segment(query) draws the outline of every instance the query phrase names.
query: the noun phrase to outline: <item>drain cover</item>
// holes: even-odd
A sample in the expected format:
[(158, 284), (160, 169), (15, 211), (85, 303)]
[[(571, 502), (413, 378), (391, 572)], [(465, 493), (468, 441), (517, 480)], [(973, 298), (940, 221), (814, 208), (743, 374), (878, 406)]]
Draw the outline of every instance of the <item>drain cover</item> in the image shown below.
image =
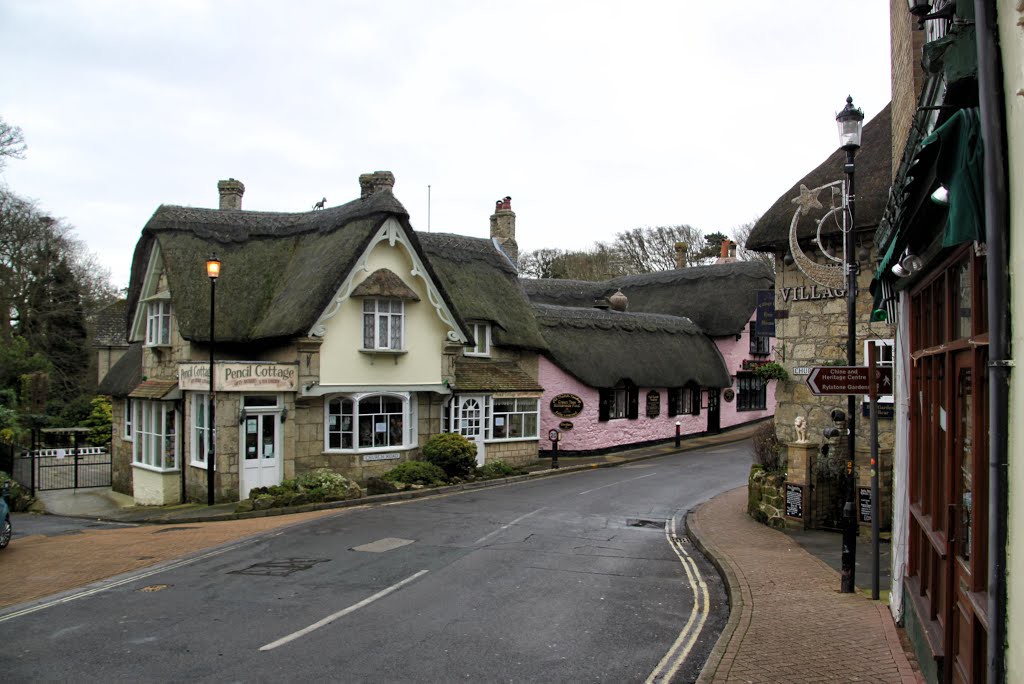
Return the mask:
[(138, 591), (145, 592), (154, 592), (161, 591), (165, 589), (169, 588), (170, 585), (166, 584), (157, 584), (155, 585), (150, 585), (142, 588)]
[(255, 564), (242, 570), (232, 571), (228, 574), (254, 575), (284, 577), (299, 571), (307, 570), (322, 562), (326, 562), (330, 559), (308, 559), (296, 558), (270, 561)]
[(665, 520), (630, 519), (629, 519), (626, 520), (626, 525), (632, 527), (642, 527), (649, 528), (664, 529), (666, 524)]
[(198, 529), (194, 527), (182, 527), (166, 527), (158, 530), (153, 534), (159, 534), (168, 532)]

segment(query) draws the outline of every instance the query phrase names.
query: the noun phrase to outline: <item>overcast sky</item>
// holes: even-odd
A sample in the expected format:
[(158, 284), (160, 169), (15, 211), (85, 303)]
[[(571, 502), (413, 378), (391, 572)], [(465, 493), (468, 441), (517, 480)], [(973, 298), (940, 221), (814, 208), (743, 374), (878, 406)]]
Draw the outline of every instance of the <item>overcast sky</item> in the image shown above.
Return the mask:
[(160, 203), (217, 207), (216, 180), (233, 177), (245, 183), (244, 209), (303, 212), (324, 195), (330, 207), (357, 198), (359, 173), (390, 169), (397, 178), (395, 191), (418, 231), (428, 229), (428, 184), (431, 188), (430, 229), (486, 237), (495, 199), (511, 195), (521, 250), (584, 247), (633, 227), (688, 223), (710, 233), (752, 220), (838, 146), (834, 117), (849, 93), (870, 120), (890, 99), (887, 0), (774, 0), (770, 2), (619, 2), (355, 1), (217, 1), (9, 0), (0, 3), (0, 117), (24, 130), (28, 159), (9, 161), (0, 181), (50, 214), (66, 219), (123, 286), (128, 279), (132, 251), (143, 226)]

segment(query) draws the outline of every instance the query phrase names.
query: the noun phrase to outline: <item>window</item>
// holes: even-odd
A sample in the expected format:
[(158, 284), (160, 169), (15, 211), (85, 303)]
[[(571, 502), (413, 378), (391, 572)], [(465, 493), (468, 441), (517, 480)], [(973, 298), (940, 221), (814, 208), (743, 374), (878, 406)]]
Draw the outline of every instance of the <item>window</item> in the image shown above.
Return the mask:
[(491, 328), (490, 324), (484, 323), (475, 323), (471, 325), (473, 336), (476, 342), (476, 346), (471, 348), (465, 348), (464, 355), (469, 356), (490, 356), (489, 348), (490, 344), (490, 336)]
[(404, 301), (397, 299), (364, 299), (363, 304), (363, 348), (367, 350), (391, 350), (395, 351), (403, 349), (403, 335)]
[(737, 411), (766, 410), (766, 383), (756, 375), (740, 373), (736, 377), (737, 388), (736, 403)]
[[(894, 367), (894, 339), (875, 339), (873, 340), (865, 340), (863, 350), (864, 355), (863, 360), (864, 367), (868, 365), (869, 346), (874, 345), (876, 349), (876, 363), (878, 367)], [(879, 394), (877, 400), (879, 404), (893, 404), (893, 394)], [(870, 396), (866, 394), (862, 397), (864, 402), (870, 402)], [(895, 383), (895, 376), (892, 381)]]
[(770, 355), (770, 336), (759, 336), (755, 334), (756, 330), (756, 325), (752, 320), (749, 324), (749, 353), (752, 355)]
[(684, 387), (668, 388), (668, 416), (687, 415), (698, 415), (700, 411), (700, 388), (695, 385), (689, 384)]
[(491, 398), (492, 408), (490, 412), (491, 420), (488, 426), (488, 439), (496, 440), (533, 439), (538, 438), (539, 407), (537, 399), (529, 398)]
[(623, 381), (613, 388), (599, 389), (599, 421), (604, 421), (623, 418), (634, 419), (638, 418), (638, 398), (639, 388), (627, 381)]
[(134, 410), (135, 423), (133, 451), (133, 464), (163, 471), (178, 469), (177, 429), (176, 413), (172, 402), (137, 400)]
[(133, 441), (133, 419), (134, 403), (132, 399), (128, 398), (125, 399), (124, 414), (124, 424), (123, 441)]
[(170, 346), (170, 320), (171, 304), (168, 300), (152, 301), (147, 304), (147, 323), (146, 346)]
[(381, 449), (390, 448), (407, 448), (415, 443), (415, 416), (409, 396), (402, 394), (388, 395), (355, 395), (330, 398), (326, 404), (326, 420), (325, 433), (326, 449), (332, 451)]
[(191, 440), (190, 449), (192, 465), (205, 468), (207, 463), (207, 456), (211, 442), (211, 435), (209, 415), (209, 393), (193, 393), (192, 397), (191, 410)]

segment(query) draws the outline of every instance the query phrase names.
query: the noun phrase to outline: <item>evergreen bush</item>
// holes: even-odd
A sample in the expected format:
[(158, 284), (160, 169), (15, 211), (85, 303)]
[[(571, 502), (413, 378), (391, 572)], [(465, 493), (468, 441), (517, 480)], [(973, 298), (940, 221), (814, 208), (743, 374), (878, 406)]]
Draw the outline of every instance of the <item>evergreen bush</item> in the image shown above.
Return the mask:
[(423, 446), (423, 453), (426, 461), (440, 467), (449, 479), (458, 478), (466, 479), (475, 472), (477, 448), (475, 444), (462, 435), (451, 433), (443, 433), (434, 436)]
[(439, 486), (447, 483), (446, 473), (439, 466), (423, 461), (406, 461), (385, 473), (381, 478), (385, 482), (410, 484), (430, 486)]

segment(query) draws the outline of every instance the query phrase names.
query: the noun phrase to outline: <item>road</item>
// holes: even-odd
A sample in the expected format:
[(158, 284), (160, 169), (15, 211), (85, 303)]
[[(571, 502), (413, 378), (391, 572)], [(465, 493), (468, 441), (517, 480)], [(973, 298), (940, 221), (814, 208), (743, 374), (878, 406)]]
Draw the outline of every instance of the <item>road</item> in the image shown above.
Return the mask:
[(296, 681), (307, 679), (389, 682), (507, 681), (596, 682), (693, 681), (728, 614), (719, 576), (690, 544), (681, 528), (683, 514), (698, 503), (745, 482), (751, 459), (748, 441), (605, 469), (391, 505), (349, 510), (121, 578), (104, 589), (23, 614), (11, 609), (0, 615), (0, 664), (6, 681)]

